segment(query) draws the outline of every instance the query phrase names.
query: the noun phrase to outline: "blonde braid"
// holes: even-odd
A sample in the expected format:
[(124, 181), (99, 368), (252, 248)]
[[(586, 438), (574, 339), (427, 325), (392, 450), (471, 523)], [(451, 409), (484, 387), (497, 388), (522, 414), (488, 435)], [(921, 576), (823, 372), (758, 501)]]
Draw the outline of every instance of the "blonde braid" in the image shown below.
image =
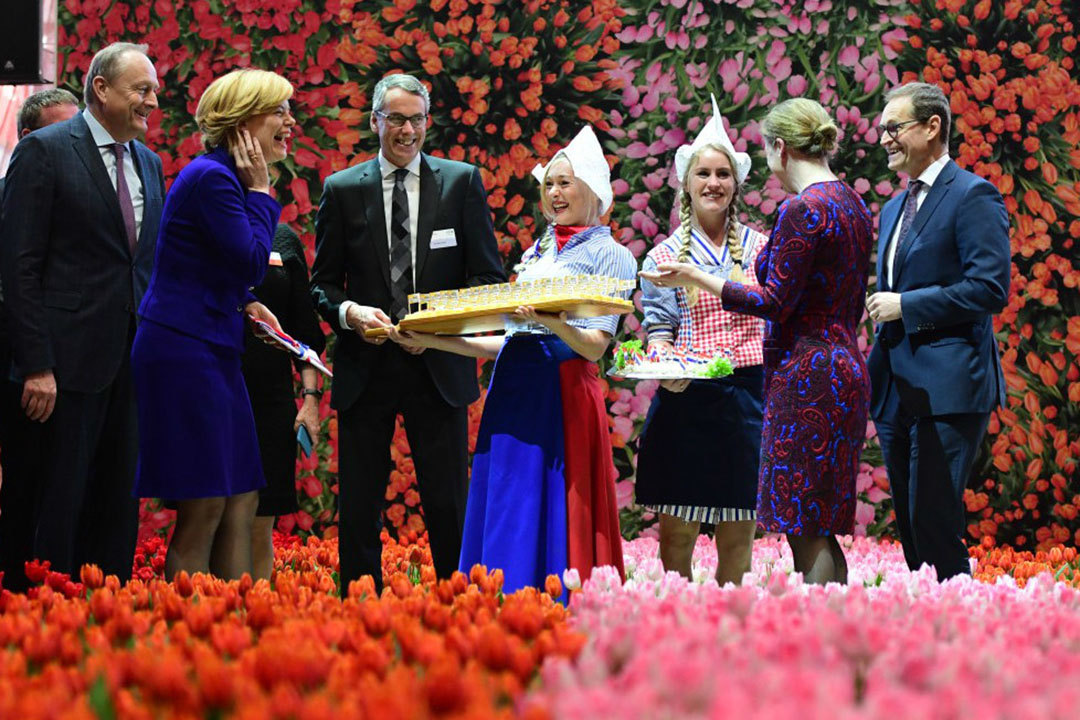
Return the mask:
[(745, 280), (745, 276), (743, 268), (744, 252), (744, 248), (738, 238), (740, 225), (734, 215), (733, 208), (729, 206), (728, 213), (728, 229), (726, 243), (730, 256), (733, 262), (733, 266), (729, 274), (729, 279), (742, 284)]
[[(679, 230), (681, 243), (677, 259), (681, 264), (690, 261), (692, 244), (691, 225), (693, 215), (691, 197), (684, 187), (680, 192), (680, 208), (679, 212), (680, 226)], [(698, 300), (698, 288), (694, 287), (684, 288), (687, 306), (692, 307)]]

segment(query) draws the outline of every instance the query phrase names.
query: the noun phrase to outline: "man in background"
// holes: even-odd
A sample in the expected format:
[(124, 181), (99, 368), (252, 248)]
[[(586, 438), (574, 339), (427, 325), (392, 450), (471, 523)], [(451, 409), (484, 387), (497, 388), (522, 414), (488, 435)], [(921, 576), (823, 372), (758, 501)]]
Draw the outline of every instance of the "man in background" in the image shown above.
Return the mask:
[[(27, 583), (22, 564), (31, 555), (36, 511), (32, 476), (28, 479), (22, 470), (32, 459), (40, 440), (36, 431), (39, 426), (28, 419), (21, 408), (22, 382), (11, 382), (12, 354), (4, 313), (2, 285), (0, 285), (0, 569), (4, 574), (7, 590), (24, 591)], [(77, 98), (66, 89), (51, 89), (33, 93), (23, 103), (17, 117), (17, 132), (20, 139), (41, 128), (71, 119), (79, 110)], [(0, 178), (0, 199), (2, 199), (6, 178)]]

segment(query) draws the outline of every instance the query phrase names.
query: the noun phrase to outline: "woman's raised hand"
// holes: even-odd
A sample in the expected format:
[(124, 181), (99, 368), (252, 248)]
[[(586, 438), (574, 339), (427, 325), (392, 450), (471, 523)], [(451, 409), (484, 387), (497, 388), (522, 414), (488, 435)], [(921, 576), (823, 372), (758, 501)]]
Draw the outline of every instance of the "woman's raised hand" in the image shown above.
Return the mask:
[(230, 142), (230, 149), (236, 164), (237, 174), (242, 184), (250, 191), (257, 192), (269, 193), (269, 171), (260, 145), (250, 134), (246, 129), (239, 129), (234, 140)]

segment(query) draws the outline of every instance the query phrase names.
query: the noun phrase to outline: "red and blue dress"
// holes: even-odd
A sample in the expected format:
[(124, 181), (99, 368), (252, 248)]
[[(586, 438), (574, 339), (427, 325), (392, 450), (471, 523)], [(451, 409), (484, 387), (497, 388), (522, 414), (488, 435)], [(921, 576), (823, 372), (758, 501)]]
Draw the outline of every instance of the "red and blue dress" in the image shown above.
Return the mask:
[[(612, 565), (622, 574), (623, 565), (608, 418), (596, 365), (576, 354), (567, 344), (543, 327), (509, 322), (506, 340), (495, 364), (475, 449), (459, 567), (466, 573), (476, 563), (504, 570), (504, 592), (512, 592), (526, 586), (543, 587), (545, 577), (574, 567), (584, 580), (595, 566)], [(593, 226), (562, 234), (562, 242), (536, 243), (524, 254), (518, 280), (589, 274), (633, 280), (638, 268), (630, 252), (614, 240), (607, 226)], [(615, 315), (568, 321), (582, 329), (600, 329), (614, 337), (619, 318)]]

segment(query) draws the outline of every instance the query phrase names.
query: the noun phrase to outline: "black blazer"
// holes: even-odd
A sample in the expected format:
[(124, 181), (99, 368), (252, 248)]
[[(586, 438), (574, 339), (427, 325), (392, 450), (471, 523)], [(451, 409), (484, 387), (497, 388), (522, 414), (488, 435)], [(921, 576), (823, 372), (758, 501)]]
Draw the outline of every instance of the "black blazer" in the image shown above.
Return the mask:
[(16, 146), (9, 167), (0, 217), (0, 263), (8, 325), (14, 350), (15, 377), (52, 368), (59, 390), (96, 393), (109, 385), (129, 350), (130, 325), (150, 277), (164, 193), (161, 159), (136, 140), (133, 158), (143, 186), (144, 204), (140, 234), (134, 258), (129, 249), (116, 192), (84, 118), (79, 113), (69, 120), (43, 128), (22, 139)]
[[(356, 332), (342, 332), (338, 319), (340, 306), (345, 300), (380, 308), (389, 315), (391, 302), (389, 259), (382, 181), (377, 157), (327, 177), (316, 219), (316, 253), (312, 269), (311, 291), (318, 311), (338, 334), (335, 352), (332, 406), (339, 410), (347, 409), (359, 398), (389, 346), (366, 343)], [(492, 218), (478, 168), (471, 165), (421, 154), (420, 191), (415, 265), (416, 293), (502, 282), (506, 279), (494, 235)], [(475, 359), (427, 349), (421, 356), (442, 396), (451, 406), (462, 407), (479, 397)], [(433, 230), (452, 228), (456, 236), (456, 245), (430, 249)]]

